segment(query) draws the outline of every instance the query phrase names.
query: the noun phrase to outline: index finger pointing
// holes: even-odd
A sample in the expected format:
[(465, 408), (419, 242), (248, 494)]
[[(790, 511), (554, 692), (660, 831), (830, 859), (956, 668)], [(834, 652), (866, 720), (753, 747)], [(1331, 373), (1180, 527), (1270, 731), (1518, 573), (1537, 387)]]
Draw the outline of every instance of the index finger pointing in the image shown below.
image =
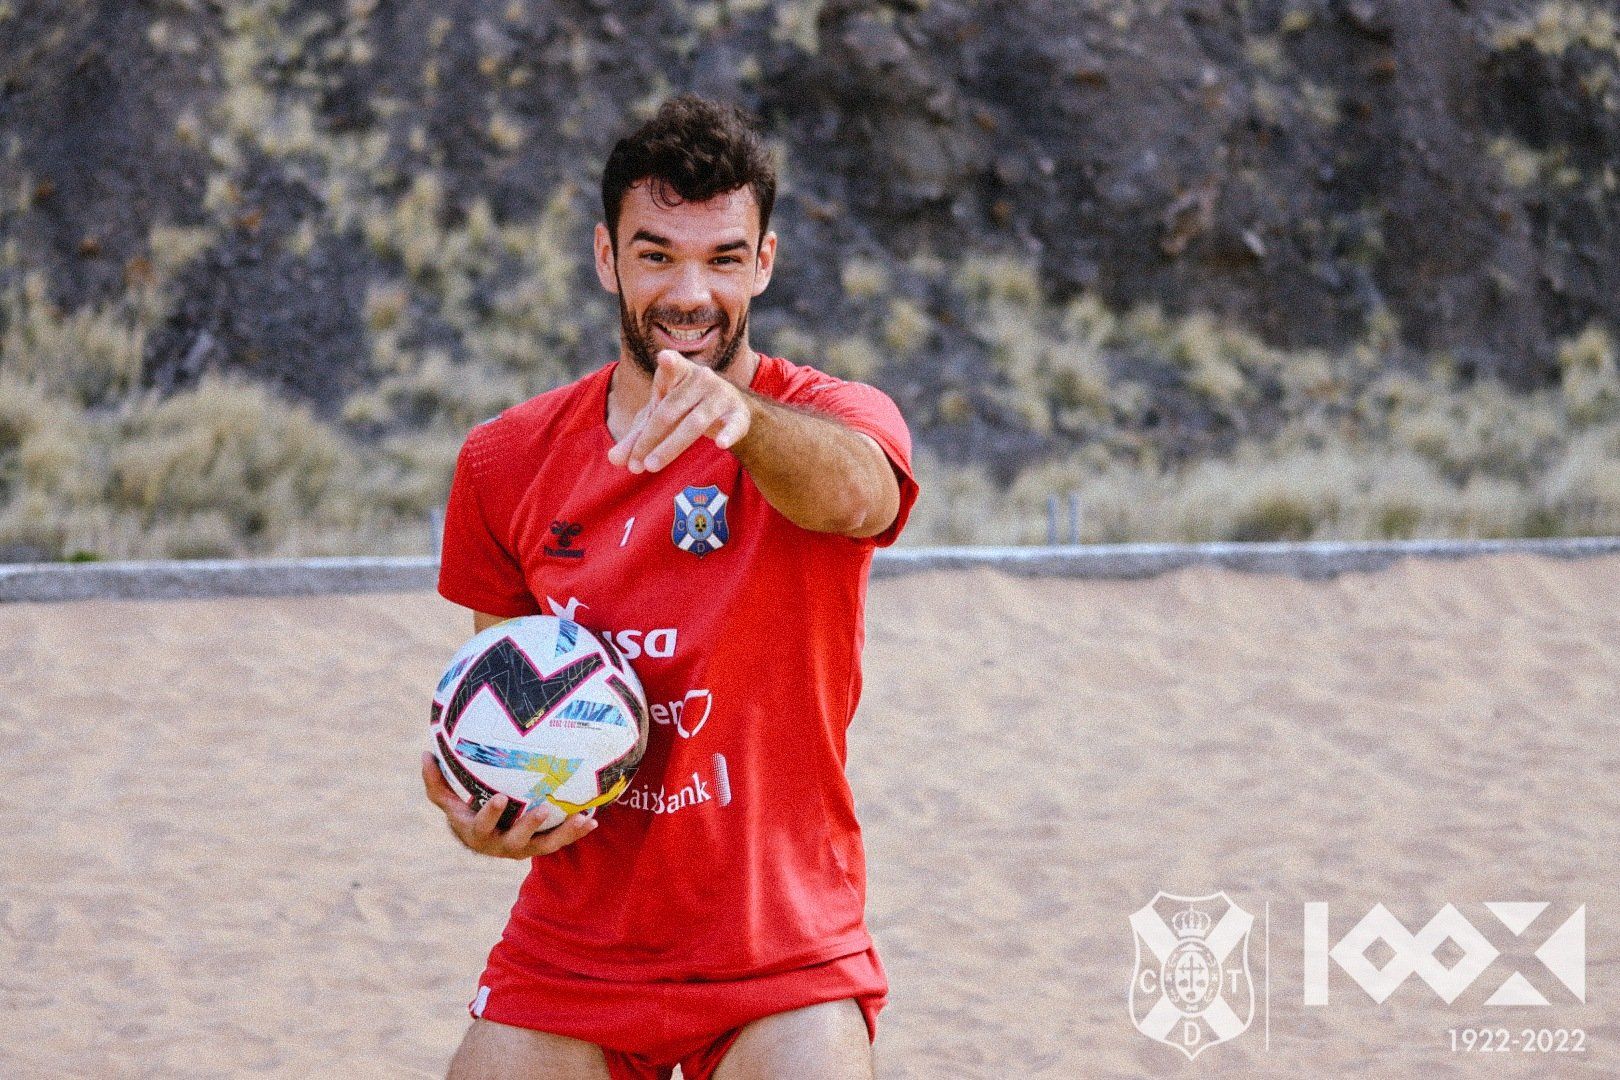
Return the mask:
[(670, 391), (685, 373), (686, 368), (693, 363), (673, 349), (664, 349), (656, 357), (657, 366), (653, 383), (653, 399), (654, 403)]

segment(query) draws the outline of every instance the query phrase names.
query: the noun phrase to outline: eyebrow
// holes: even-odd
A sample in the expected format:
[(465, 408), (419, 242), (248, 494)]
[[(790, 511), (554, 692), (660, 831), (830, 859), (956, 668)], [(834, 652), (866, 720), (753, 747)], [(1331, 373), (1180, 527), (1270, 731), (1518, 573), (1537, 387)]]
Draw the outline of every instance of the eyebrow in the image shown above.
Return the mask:
[[(651, 233), (644, 229), (637, 229), (630, 239), (631, 244), (640, 240), (659, 247), (674, 247), (673, 243), (669, 238)], [(713, 249), (715, 253), (724, 253), (739, 250), (750, 250), (752, 246), (750, 241), (743, 239), (733, 241), (718, 245)]]

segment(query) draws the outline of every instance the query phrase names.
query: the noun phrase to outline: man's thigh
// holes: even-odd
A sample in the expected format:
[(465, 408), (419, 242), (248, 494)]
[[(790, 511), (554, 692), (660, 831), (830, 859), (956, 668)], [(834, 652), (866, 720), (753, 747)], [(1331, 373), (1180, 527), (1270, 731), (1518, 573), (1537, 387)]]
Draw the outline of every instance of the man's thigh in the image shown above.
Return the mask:
[(593, 1044), (552, 1034), (475, 1019), (450, 1064), (448, 1080), (611, 1080), (601, 1049)]
[(714, 1080), (798, 1080), (811, 1076), (819, 1080), (871, 1080), (873, 1075), (871, 1044), (864, 1016), (854, 999), (844, 999), (768, 1016), (746, 1025), (714, 1073)]

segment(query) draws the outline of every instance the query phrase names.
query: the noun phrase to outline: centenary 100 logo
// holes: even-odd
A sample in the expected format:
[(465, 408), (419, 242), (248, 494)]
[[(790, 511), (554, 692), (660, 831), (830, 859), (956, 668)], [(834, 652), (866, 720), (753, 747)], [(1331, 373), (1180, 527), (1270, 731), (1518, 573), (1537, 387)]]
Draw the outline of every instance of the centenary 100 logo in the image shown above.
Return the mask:
[[(1449, 1005), (1487, 971), (1502, 952), (1452, 904), (1447, 904), (1414, 934), (1381, 904), (1375, 905), (1338, 943), (1329, 948), (1329, 906), (1325, 903), (1306, 903), (1304, 910), (1304, 1005), (1325, 1007), (1329, 999), (1329, 959), (1348, 975), (1376, 1002), (1382, 1003), (1414, 973)], [(1545, 937), (1533, 954), (1541, 965), (1579, 1001), (1585, 1002), (1585, 905), (1581, 905)], [(1515, 938), (1522, 938), (1550, 905), (1542, 901), (1494, 901), (1482, 905)], [(1484, 1006), (1548, 1006), (1550, 1000), (1517, 970), (1496, 987)], [(1390, 955), (1380, 968), (1370, 961), (1366, 952), (1381, 941)], [(1443, 964), (1435, 954), (1448, 942), (1461, 954), (1452, 964)]]
[(1224, 892), (1200, 897), (1179, 896), (1158, 892), (1152, 901), (1130, 917), (1137, 952), (1130, 992), (1130, 1013), (1136, 1028), (1150, 1038), (1176, 1047), (1192, 1059), (1205, 1049), (1236, 1037), (1248, 1028), (1256, 1009), (1247, 949), (1254, 918), (1231, 901)]

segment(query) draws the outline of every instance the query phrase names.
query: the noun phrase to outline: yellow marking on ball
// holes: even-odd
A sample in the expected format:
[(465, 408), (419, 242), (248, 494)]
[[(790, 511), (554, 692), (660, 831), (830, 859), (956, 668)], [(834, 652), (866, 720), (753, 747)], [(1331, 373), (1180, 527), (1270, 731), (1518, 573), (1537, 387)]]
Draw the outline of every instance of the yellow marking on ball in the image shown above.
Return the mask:
[(615, 800), (625, 789), (629, 782), (629, 777), (622, 777), (606, 792), (587, 802), (578, 804), (559, 799), (551, 795), (546, 795), (547, 801), (570, 814), (577, 813), (605, 805)]

